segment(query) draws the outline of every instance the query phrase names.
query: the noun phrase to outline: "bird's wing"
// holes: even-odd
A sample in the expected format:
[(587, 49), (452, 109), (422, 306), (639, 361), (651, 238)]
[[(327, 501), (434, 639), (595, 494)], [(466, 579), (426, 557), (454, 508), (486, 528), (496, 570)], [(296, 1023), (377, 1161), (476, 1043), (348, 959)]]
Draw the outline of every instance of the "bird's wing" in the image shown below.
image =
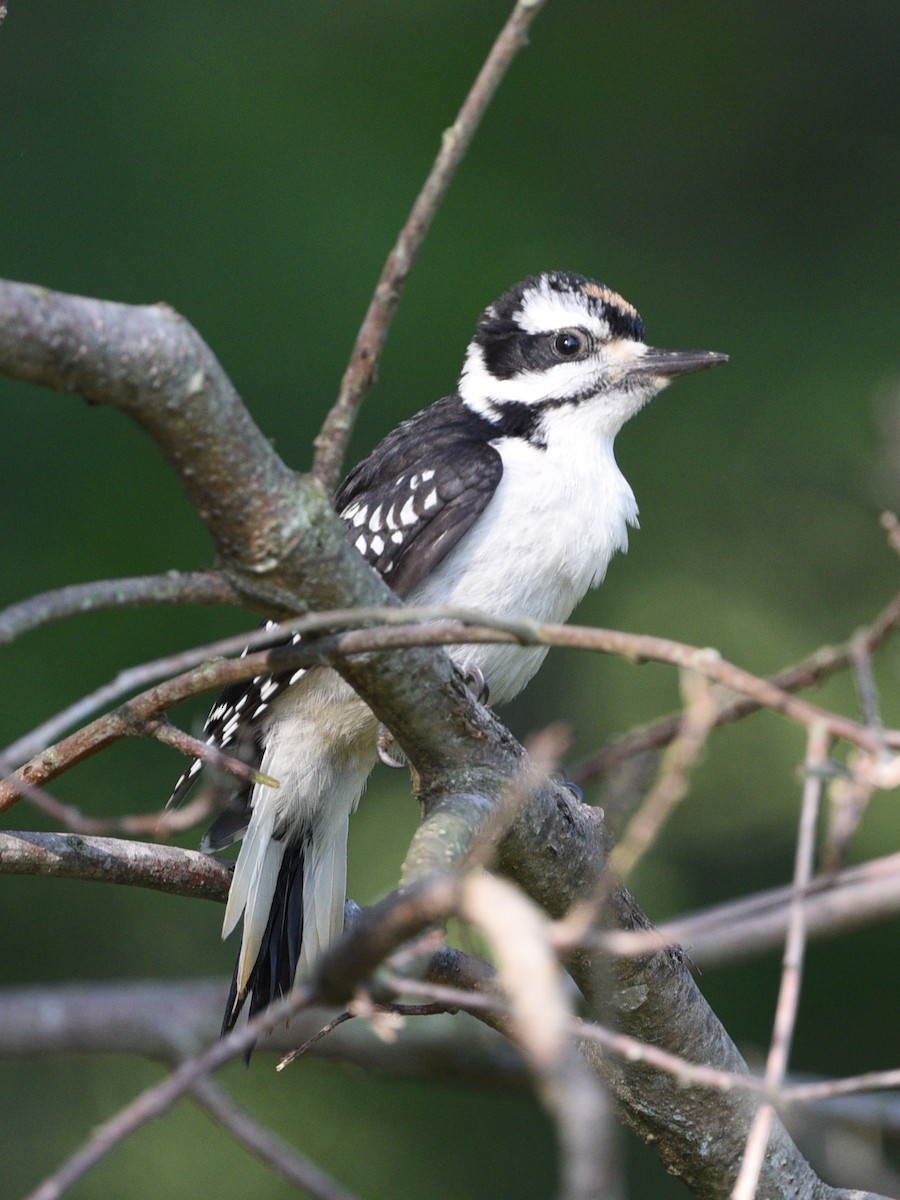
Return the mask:
[(482, 513), (495, 492), (503, 473), (500, 453), (486, 441), (472, 439), (453, 427), (431, 431), (427, 441), (416, 436), (415, 418), (390, 437), (349, 475), (336, 496), (335, 504), (347, 530), (348, 539), (402, 599), (434, 571)]
[[(438, 566), (486, 508), (502, 477), (502, 460), (497, 450), (474, 428), (481, 420), (466, 411), (457, 397), (447, 398), (423, 413), (402, 424), (351, 472), (336, 494), (335, 504), (351, 543), (381, 575), (401, 599)], [(262, 727), (268, 707), (304, 673), (302, 669), (261, 675), (225, 688), (211, 709), (201, 737), (207, 742), (258, 769), (263, 753)], [(230, 795), (226, 808), (204, 837), (200, 847), (207, 852), (223, 848), (242, 835), (249, 819), (252, 783), (238, 785)], [(183, 800), (202, 769), (203, 761), (195, 758), (177, 782), (167, 806), (175, 806)], [(296, 643), (298, 635), (282, 639), (275, 637), (269, 648), (278, 649)], [(275, 632), (279, 627), (273, 622), (266, 623)]]

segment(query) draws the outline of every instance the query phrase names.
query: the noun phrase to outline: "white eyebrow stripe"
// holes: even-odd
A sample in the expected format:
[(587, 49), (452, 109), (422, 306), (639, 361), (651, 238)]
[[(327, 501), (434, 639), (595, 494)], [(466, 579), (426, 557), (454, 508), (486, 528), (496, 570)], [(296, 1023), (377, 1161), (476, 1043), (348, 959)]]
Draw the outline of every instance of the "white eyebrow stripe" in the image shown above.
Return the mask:
[(568, 291), (561, 293), (549, 288), (540, 287), (530, 289), (523, 295), (521, 307), (515, 318), (516, 322), (524, 332), (531, 334), (548, 333), (568, 327), (582, 327), (599, 339), (606, 341), (611, 333), (609, 324), (593, 310), (587, 298)]

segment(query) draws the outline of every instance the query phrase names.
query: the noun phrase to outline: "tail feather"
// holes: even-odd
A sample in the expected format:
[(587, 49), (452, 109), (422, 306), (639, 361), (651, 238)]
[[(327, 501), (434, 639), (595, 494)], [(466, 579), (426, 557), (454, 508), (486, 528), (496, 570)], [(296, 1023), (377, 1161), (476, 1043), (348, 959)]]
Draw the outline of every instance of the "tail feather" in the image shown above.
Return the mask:
[(283, 842), (254, 822), (242, 847), (231, 888), (225, 928), (228, 933), (244, 912), (243, 934), (223, 1024), (223, 1033), (231, 1029), (248, 997), (250, 1017), (290, 990), (297, 978), (310, 975), (318, 958), (342, 931), (346, 880), (347, 815), (335, 820), (333, 816), (324, 827), (307, 825), (301, 834)]
[(245, 980), (241, 981), (241, 955), (236, 961), (222, 1028), (223, 1036), (233, 1028), (245, 1000), (249, 999), (248, 1011), (250, 1018), (291, 989), (297, 968), (303, 931), (303, 909), (302, 904), (304, 864), (308, 840), (286, 847), (282, 858), (265, 930), (262, 936), (255, 961)]
[(318, 831), (306, 870), (303, 900), (306, 930), (300, 953), (299, 971), (301, 975), (310, 973), (316, 958), (342, 933), (346, 880), (348, 824), (346, 820), (333, 823), (329, 829)]
[(229, 891), (223, 922), (222, 937), (227, 938), (237, 925), (248, 904), (251, 891), (258, 876), (259, 867), (273, 841), (275, 814), (260, 807), (254, 812), (239, 852)]

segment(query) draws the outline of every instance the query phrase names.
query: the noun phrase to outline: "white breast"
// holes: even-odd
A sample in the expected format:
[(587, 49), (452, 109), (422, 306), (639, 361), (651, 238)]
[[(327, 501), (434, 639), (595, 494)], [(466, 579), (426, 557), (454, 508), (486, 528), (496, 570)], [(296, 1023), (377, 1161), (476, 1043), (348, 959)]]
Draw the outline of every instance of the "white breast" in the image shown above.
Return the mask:
[[(499, 617), (525, 617), (548, 622), (564, 622), (588, 589), (601, 583), (614, 552), (627, 549), (627, 526), (637, 524), (637, 507), (631, 488), (617, 467), (610, 438), (598, 434), (596, 416), (589, 405), (553, 413), (552, 437), (546, 449), (539, 449), (519, 438), (504, 438), (495, 444), (503, 459), (504, 472), (497, 490), (482, 516), (435, 572), (410, 597), (411, 604), (453, 604), (474, 608)], [(505, 646), (461, 647), (451, 654), (459, 664), (476, 664), (484, 673), (496, 702), (508, 700), (526, 685), (546, 655), (546, 648), (520, 648)]]

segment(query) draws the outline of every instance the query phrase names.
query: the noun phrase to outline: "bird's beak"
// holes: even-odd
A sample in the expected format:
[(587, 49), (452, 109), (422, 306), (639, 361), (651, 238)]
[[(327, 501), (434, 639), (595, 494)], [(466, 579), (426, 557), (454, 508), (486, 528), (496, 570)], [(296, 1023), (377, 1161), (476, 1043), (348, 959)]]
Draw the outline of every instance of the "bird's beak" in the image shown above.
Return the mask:
[(695, 372), (727, 362), (729, 356), (723, 353), (711, 352), (668, 350), (648, 347), (646, 353), (629, 364), (627, 371), (628, 375), (653, 375), (669, 377)]

